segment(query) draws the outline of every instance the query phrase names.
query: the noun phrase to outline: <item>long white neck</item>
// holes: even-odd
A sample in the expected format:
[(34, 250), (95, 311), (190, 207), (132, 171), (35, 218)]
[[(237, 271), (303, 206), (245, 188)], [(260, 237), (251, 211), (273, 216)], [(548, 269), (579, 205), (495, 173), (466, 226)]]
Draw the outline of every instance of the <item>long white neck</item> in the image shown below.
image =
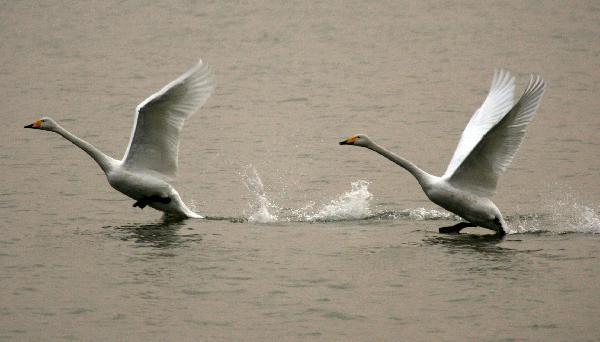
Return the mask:
[(410, 172), (417, 180), (422, 187), (424, 187), (431, 182), (434, 177), (421, 169), (417, 166), (411, 162), (399, 156), (372, 142), (366, 147), (376, 152), (400, 166)]
[(96, 147), (80, 138), (74, 135), (62, 127), (56, 124), (56, 127), (53, 131), (59, 134), (80, 148), (93, 158), (105, 173), (108, 173), (116, 163), (116, 160), (108, 156), (96, 148)]

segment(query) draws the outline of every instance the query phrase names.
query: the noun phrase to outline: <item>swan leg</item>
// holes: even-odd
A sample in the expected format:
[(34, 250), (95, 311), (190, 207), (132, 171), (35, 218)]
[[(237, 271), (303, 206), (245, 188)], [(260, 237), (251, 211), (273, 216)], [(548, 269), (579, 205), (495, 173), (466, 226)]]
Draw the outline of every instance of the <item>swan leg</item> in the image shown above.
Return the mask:
[(470, 227), (476, 227), (476, 225), (469, 222), (461, 222), (457, 224), (452, 226), (443, 227), (439, 228), (439, 233), (448, 234), (458, 234), (463, 228)]

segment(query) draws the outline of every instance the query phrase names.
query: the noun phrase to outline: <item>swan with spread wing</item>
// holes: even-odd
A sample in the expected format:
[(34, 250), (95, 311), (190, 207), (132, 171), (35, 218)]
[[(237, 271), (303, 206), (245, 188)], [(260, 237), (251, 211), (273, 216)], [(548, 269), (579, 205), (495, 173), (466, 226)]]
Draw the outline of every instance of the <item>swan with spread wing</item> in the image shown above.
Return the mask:
[(135, 200), (134, 207), (143, 208), (147, 206), (174, 216), (194, 218), (203, 217), (189, 209), (181, 199), (179, 194), (169, 182), (176, 174), (178, 166), (178, 154), (180, 134), (186, 120), (196, 112), (208, 99), (214, 88), (210, 71), (205, 63), (200, 61), (195, 66), (138, 105), (136, 110), (132, 134), (126, 151), (122, 160), (115, 159), (103, 153), (94, 146), (69, 132), (52, 119), (44, 117), (25, 127), (56, 132), (83, 150), (95, 160), (106, 175), (109, 183), (113, 188)]
[(496, 70), (490, 90), (482, 106), (475, 112), (463, 132), (453, 156), (445, 173), (440, 177), (434, 176), (424, 171), (411, 162), (389, 151), (370, 140), (368, 136), (362, 134), (353, 136), (341, 142), (340, 145), (354, 145), (368, 148), (378, 153), (407, 170), (416, 178), (426, 195), (432, 202), (461, 217), (468, 222), (461, 222), (453, 226), (440, 228), (440, 233), (458, 233), (462, 228), (479, 226), (493, 230), (503, 236), (507, 229), (506, 223), (496, 205), (488, 198), (495, 193), (498, 178), (509, 166), (525, 135), (527, 127), (538, 108), (545, 90), (545, 82), (540, 76), (532, 75), (524, 93), (518, 101), (514, 103), (515, 80), (507, 70)]

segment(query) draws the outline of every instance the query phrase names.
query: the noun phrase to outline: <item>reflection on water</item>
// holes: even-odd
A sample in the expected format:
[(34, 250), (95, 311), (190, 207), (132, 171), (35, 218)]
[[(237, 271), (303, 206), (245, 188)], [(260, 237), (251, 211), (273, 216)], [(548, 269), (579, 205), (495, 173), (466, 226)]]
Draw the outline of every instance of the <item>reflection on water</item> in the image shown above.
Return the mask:
[(448, 248), (452, 252), (477, 252), (487, 254), (494, 254), (512, 252), (512, 249), (505, 248), (498, 245), (504, 240), (504, 237), (496, 234), (477, 235), (473, 234), (464, 234), (438, 235), (424, 238), (423, 242), (428, 245), (436, 245)]
[[(520, 255), (540, 252), (543, 249), (524, 249), (510, 248), (505, 245), (517, 246), (522, 240), (513, 238), (509, 236), (501, 236), (494, 234), (480, 235), (463, 233), (454, 235), (436, 235), (423, 238), (423, 244), (435, 247), (441, 247), (450, 255), (457, 256), (464, 265), (470, 272), (487, 273), (491, 271), (502, 270), (509, 270), (515, 274), (520, 272), (524, 266), (522, 258), (518, 257)], [(475, 259), (471, 258), (475, 255)]]
[(423, 238), (423, 244), (435, 247), (441, 247), (453, 262), (453, 266), (471, 275), (478, 274), (485, 277), (490, 276), (517, 277), (527, 272), (527, 264), (520, 255), (541, 251), (531, 249), (523, 250), (506, 247), (506, 244), (518, 243), (522, 240), (508, 238), (505, 236), (499, 236), (495, 234), (482, 235), (466, 234), (459, 234), (457, 235), (440, 235)]
[(504, 264), (510, 263), (516, 250), (502, 246), (500, 245), (505, 241), (506, 237), (501, 236), (494, 234), (481, 235), (469, 234), (457, 234), (453, 235), (438, 235), (424, 238), (422, 242), (426, 245), (443, 247), (449, 254), (477, 254), (478, 258), (493, 262), (501, 262)]
[(181, 233), (185, 224), (185, 219), (167, 216), (165, 214), (157, 223), (145, 224), (130, 224), (114, 227), (110, 226), (105, 228), (113, 229), (117, 232), (118, 238), (124, 241), (133, 241), (141, 247), (167, 248), (171, 248), (179, 246), (184, 243), (191, 241), (198, 241), (203, 239), (199, 234), (193, 233), (189, 234)]

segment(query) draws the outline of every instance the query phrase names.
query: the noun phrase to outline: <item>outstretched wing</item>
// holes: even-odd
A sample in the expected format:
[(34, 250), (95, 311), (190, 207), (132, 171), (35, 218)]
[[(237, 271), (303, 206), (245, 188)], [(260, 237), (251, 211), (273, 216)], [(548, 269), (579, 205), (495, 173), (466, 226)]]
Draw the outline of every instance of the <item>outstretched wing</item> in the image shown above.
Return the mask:
[(545, 82), (541, 77), (532, 75), (528, 85), (521, 98), (503, 118), (492, 127), (477, 143), (453, 172), (444, 175), (449, 182), (459, 187), (465, 188), (477, 193), (488, 196), (495, 193), (498, 177), (508, 168), (526, 133), (527, 128), (540, 104), (545, 88)]
[(489, 92), (481, 107), (474, 113), (464, 130), (458, 144), (453, 156), (443, 177), (448, 177), (452, 175), (488, 131), (501, 120), (513, 105), (513, 101), (515, 85), (515, 81), (508, 71), (501, 69), (495, 71)]
[(197, 111), (206, 101), (213, 91), (213, 85), (209, 67), (200, 60), (198, 64), (154, 94), (137, 106), (131, 138), (123, 160), (123, 166), (130, 169), (141, 170), (151, 170), (159, 173), (167, 177), (175, 177), (178, 166), (178, 153), (180, 133), (184, 125), (185, 120)]

